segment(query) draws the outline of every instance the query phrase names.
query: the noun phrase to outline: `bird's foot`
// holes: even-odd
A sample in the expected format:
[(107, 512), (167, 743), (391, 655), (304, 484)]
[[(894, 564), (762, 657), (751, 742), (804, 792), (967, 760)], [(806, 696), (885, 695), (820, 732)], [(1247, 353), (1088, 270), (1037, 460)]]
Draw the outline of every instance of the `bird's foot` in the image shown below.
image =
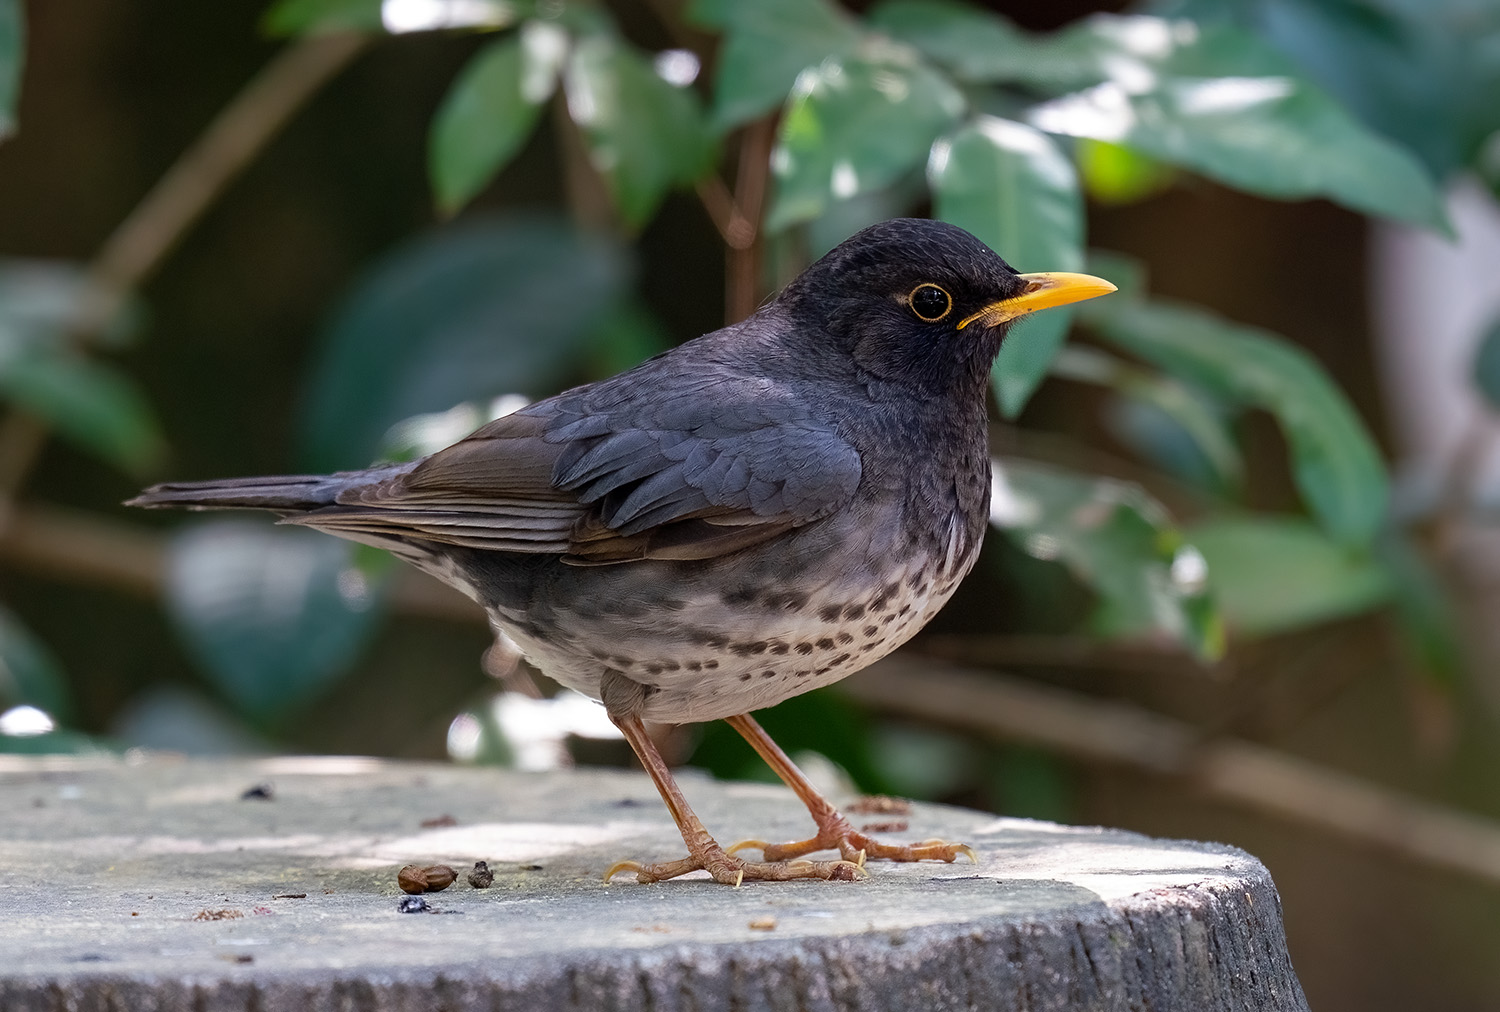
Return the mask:
[(783, 862), (822, 850), (837, 850), (846, 861), (862, 865), (866, 859), (882, 859), (903, 862), (935, 860), (951, 863), (961, 854), (977, 864), (977, 855), (967, 844), (950, 843), (939, 839), (931, 839), (910, 845), (885, 844), (854, 829), (842, 815), (834, 812), (828, 817), (819, 819), (819, 833), (808, 840), (786, 843), (770, 843), (758, 840), (744, 840), (728, 848), (727, 855), (733, 855), (743, 849), (760, 849), (766, 862)]
[(723, 850), (716, 842), (687, 857), (674, 861), (643, 864), (635, 861), (626, 860), (613, 863), (603, 876), (606, 884), (618, 873), (634, 872), (638, 882), (644, 884), (668, 880), (696, 870), (706, 870), (716, 882), (737, 887), (745, 881), (785, 881), (803, 879), (851, 881), (868, 876), (863, 867), (863, 860), (809, 861), (805, 860), (754, 862), (735, 857)]

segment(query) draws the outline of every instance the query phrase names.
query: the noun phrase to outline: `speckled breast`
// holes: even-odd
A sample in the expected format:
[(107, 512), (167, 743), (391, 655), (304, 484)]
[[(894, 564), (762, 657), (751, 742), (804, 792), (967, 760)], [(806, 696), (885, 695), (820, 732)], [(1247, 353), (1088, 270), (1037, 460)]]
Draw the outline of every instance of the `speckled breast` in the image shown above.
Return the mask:
[(976, 560), (983, 529), (954, 514), (944, 528), (919, 539), (875, 524), (873, 534), (847, 530), (837, 521), (822, 530), (706, 563), (653, 563), (555, 573), (553, 582), (540, 586), (525, 608), (491, 607), (491, 613), (533, 663), (559, 682), (596, 697), (603, 672), (614, 670), (645, 686), (643, 719), (672, 723), (712, 720), (767, 707), (789, 697), (840, 680), (889, 653), (920, 630), (948, 600)]

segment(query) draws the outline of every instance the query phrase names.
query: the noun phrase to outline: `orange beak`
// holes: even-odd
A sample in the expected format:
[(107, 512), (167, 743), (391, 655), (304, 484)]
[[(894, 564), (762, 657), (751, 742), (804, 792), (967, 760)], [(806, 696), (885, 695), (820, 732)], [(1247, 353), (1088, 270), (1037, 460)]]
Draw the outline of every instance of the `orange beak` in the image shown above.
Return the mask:
[(1009, 321), (1036, 311), (1086, 300), (1117, 291), (1116, 285), (1097, 277), (1078, 273), (1053, 272), (1024, 274), (1019, 276), (1027, 285), (1020, 295), (996, 302), (965, 318), (957, 324), (958, 331), (975, 322), (988, 327)]

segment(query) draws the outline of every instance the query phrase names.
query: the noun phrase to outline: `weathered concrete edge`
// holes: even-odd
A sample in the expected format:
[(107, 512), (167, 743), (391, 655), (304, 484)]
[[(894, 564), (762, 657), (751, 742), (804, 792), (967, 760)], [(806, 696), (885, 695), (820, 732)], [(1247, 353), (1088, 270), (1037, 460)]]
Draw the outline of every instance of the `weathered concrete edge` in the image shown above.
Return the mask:
[(1182, 887), (1163, 897), (1140, 893), (1114, 905), (1082, 904), (1045, 922), (1023, 925), (999, 916), (955, 928), (951, 925), (823, 938), (767, 939), (752, 946), (682, 944), (641, 951), (584, 950), (568, 961), (534, 957), (385, 974), (331, 970), (287, 976), (246, 968), (214, 978), (100, 975), (97, 971), (62, 980), (0, 979), (0, 1008), (8, 1012), (101, 1012), (126, 1008), (146, 1012), (349, 1012), (531, 1012), (538, 1009), (674, 1012), (721, 1008), (842, 1012), (980, 1009), (1073, 1012), (1140, 1010), (1155, 1012), (1307, 1012), (1307, 1002), (1291, 966), (1282, 925), (1280, 900), (1267, 870), (1245, 853), (1242, 882)]

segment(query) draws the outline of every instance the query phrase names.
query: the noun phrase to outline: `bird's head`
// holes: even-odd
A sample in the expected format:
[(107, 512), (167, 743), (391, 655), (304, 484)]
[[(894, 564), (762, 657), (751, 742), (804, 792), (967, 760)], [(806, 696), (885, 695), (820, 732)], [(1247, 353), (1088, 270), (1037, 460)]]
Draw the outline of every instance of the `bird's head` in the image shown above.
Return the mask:
[(959, 387), (982, 385), (1007, 330), (1014, 321), (1033, 312), (1102, 295), (1116, 290), (1109, 282), (1087, 275), (1063, 273), (1018, 274), (998, 255), (964, 229), (946, 223), (924, 219), (892, 219), (861, 230), (815, 263), (785, 289), (779, 301), (797, 318), (821, 324), (814, 329), (832, 338), (839, 352), (851, 355), (860, 369), (887, 382), (918, 388), (933, 394), (947, 394)]

